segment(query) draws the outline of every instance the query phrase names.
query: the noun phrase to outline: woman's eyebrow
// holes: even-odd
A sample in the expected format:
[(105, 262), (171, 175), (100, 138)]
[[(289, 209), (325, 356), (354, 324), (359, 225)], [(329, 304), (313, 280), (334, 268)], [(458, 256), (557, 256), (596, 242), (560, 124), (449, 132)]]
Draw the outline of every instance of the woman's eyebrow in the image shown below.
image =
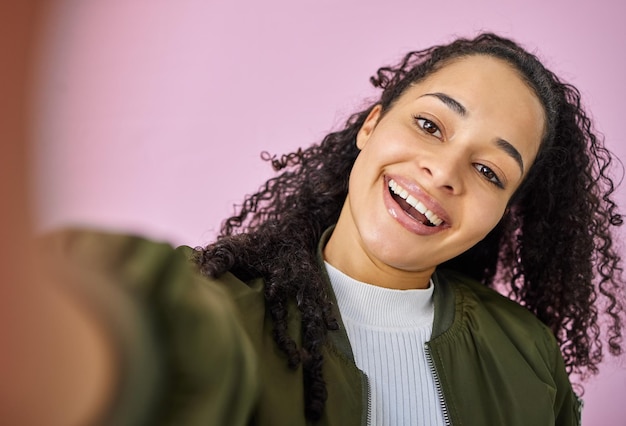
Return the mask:
[(460, 103), (456, 100), (448, 95), (443, 93), (437, 92), (435, 93), (428, 93), (421, 96), (420, 97), (430, 96), (434, 97), (438, 99), (451, 109), (458, 114), (463, 117), (467, 115), (467, 111), (465, 107)]
[(524, 171), (524, 165), (522, 157), (518, 150), (510, 143), (503, 139), (498, 139), (496, 143), (499, 148), (500, 148), (516, 161), (520, 168), (523, 177)]

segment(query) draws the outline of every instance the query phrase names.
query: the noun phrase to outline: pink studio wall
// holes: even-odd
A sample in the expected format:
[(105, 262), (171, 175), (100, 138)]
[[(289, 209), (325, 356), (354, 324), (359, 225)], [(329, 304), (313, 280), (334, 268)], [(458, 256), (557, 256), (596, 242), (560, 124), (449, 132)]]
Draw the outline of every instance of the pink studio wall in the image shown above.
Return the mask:
[[(33, 129), (36, 141), (34, 198), (38, 225), (42, 230), (66, 225), (87, 225), (140, 233), (177, 244), (202, 245), (212, 240), (221, 220), (233, 211), (231, 206), (260, 185), (271, 173), (270, 167), (260, 160), (259, 152), (284, 153), (319, 140), (373, 94), (367, 79), (381, 65), (395, 61), (406, 51), (448, 41), (455, 35), (471, 36), (484, 29), (512, 37), (538, 53), (553, 70), (578, 87), (609, 147), (624, 159), (626, 152), (622, 113), (626, 90), (623, 75), (626, 64), (626, 33), (619, 1), (574, 2), (569, 0), (529, 0), (512, 2), (458, 0), (434, 2), (391, 0), (385, 2), (313, 0), (291, 1), (111, 0), (105, 1), (55, 0), (50, 5), (39, 62)], [(606, 362), (599, 377), (586, 384), (585, 425), (625, 425), (626, 370), (622, 359)], [(619, 204), (626, 209), (625, 188), (618, 192)]]

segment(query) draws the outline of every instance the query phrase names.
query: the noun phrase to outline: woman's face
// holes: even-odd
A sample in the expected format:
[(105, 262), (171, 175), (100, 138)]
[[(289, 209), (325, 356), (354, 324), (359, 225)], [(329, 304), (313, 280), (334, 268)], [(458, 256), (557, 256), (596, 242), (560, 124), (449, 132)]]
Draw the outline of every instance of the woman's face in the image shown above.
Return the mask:
[(524, 178), (538, 151), (544, 128), (544, 112), (539, 100), (511, 66), (501, 60), (486, 56), (472, 56), (455, 60), (408, 89), (383, 116), (378, 106), (372, 111), (357, 136), (357, 144), (361, 151), (355, 162), (350, 178), (348, 196), (333, 236), (325, 253), (328, 261), (358, 279), (371, 282), (375, 278), (366, 276), (371, 267), (371, 272), (420, 273), (430, 276), (437, 265), (462, 253), (484, 238), (496, 225), (504, 213), (510, 198)]

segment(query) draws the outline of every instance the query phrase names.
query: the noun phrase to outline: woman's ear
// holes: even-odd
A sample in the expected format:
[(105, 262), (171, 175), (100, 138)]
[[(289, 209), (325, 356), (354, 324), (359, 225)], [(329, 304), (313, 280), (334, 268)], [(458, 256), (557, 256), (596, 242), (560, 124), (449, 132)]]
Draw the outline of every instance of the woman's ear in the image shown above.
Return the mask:
[(363, 149), (373, 132), (380, 118), (382, 108), (380, 104), (376, 104), (372, 109), (361, 127), (358, 132), (356, 138), (356, 144), (359, 149)]

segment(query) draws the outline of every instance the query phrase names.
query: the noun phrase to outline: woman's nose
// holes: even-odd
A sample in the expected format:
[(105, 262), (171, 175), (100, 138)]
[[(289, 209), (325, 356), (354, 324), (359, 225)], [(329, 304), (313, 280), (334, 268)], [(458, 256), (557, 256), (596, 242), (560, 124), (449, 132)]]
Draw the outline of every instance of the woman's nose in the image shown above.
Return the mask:
[(448, 153), (439, 153), (422, 160), (420, 167), (425, 177), (433, 188), (439, 189), (451, 194), (457, 195), (463, 192), (463, 172), (461, 156)]

